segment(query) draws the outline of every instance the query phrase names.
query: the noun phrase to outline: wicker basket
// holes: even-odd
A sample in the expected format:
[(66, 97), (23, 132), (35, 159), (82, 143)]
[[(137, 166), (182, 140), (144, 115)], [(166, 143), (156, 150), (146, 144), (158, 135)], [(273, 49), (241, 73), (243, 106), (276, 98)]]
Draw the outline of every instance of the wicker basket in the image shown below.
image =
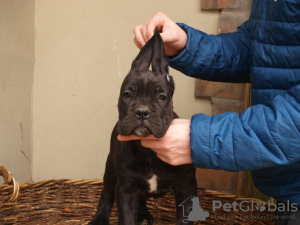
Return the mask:
[[(87, 224), (95, 214), (96, 210), (103, 186), (103, 181), (99, 180), (72, 180), (68, 179), (54, 180), (49, 180), (41, 182), (18, 184), (4, 167), (0, 165), (0, 176), (4, 176), (5, 184), (0, 187), (0, 224), (72, 224)], [(215, 201), (232, 204), (234, 201), (238, 204), (242, 202), (244, 209), (251, 208), (251, 204), (258, 205), (263, 202), (255, 199), (247, 199), (228, 194), (218, 192), (198, 189), (198, 194), (203, 211), (209, 211), (209, 217), (203, 222), (195, 222), (195, 224), (274, 224), (273, 213), (257, 210), (255, 206), (253, 211), (235, 211), (231, 210), (227, 212), (221, 208), (214, 211), (212, 209), (212, 202)], [(147, 202), (148, 208), (154, 219), (154, 224), (175, 224), (176, 219), (175, 204), (174, 196), (168, 193), (165, 197), (157, 199), (151, 199)], [(117, 209), (114, 205), (111, 215), (111, 224), (117, 224)]]

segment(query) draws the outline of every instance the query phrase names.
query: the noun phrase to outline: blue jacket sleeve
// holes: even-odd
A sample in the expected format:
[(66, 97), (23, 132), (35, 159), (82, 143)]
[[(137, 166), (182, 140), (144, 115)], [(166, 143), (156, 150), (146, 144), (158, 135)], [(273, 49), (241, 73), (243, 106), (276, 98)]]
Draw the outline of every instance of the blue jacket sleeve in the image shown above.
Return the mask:
[(182, 23), (177, 24), (187, 33), (188, 39), (185, 49), (177, 56), (169, 59), (169, 65), (175, 69), (180, 71), (185, 74), (192, 77), (208, 80), (226, 82), (232, 82), (241, 83), (250, 82), (249, 71), (250, 65), (249, 48), (250, 44), (249, 33), (247, 27), (247, 21), (238, 28), (238, 32), (215, 35), (209, 35), (201, 31), (192, 28)]
[(193, 162), (196, 167), (216, 169), (224, 169), (230, 171), (252, 170), (290, 164), (300, 160), (300, 85), (297, 85), (292, 88), (283, 96), (278, 96), (264, 105), (256, 105), (249, 108), (240, 115), (233, 113), (225, 113), (212, 116), (207, 116), (203, 114), (197, 114), (192, 117), (191, 128), (191, 153)]

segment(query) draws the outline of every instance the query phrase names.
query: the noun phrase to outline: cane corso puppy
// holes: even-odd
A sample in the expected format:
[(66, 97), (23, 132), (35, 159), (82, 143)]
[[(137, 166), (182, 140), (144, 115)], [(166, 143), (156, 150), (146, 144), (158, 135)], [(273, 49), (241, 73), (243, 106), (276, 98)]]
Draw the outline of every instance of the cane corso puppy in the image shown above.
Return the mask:
[[(177, 224), (187, 224), (183, 223), (184, 215), (184, 211), (182, 203), (191, 196), (197, 196), (197, 188), (195, 176), (195, 169), (193, 165), (172, 166), (160, 160), (157, 156), (155, 152), (142, 146), (140, 140), (124, 142), (117, 141), (117, 134), (128, 135), (133, 135), (146, 137), (151, 134), (158, 138), (163, 137), (173, 119), (178, 117), (173, 111), (172, 97), (174, 92), (174, 82), (172, 78), (168, 73), (168, 60), (165, 55), (163, 43), (157, 28), (154, 36), (148, 41), (132, 64), (131, 69), (122, 84), (118, 103), (119, 119), (111, 135), (111, 143), (110, 152), (107, 159), (104, 180), (104, 186), (96, 215), (89, 224), (96, 225), (108, 225), (111, 209), (114, 203), (115, 197), (118, 210), (118, 224), (129, 225), (146, 224), (144, 223), (153, 224), (153, 219), (146, 206), (146, 199), (150, 197), (158, 198), (169, 192), (175, 194), (177, 209)], [(148, 69), (152, 65), (152, 71)]]

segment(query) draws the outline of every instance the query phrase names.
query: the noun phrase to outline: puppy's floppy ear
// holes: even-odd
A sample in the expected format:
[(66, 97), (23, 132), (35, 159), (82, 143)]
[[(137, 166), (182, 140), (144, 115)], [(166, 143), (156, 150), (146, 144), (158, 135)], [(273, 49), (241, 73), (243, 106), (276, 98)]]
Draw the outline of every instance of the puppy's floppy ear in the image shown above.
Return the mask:
[(140, 52), (136, 58), (133, 62), (131, 67), (131, 71), (135, 72), (140, 71), (145, 71), (149, 69), (151, 63), (152, 65), (152, 70), (154, 73), (163, 74), (168, 74), (168, 60), (165, 54), (163, 41), (162, 40), (161, 36), (160, 36), (158, 28), (156, 28), (154, 34), (151, 38), (140, 51)]
[(135, 72), (140, 71), (145, 71), (149, 69), (150, 65), (152, 60), (153, 48), (155, 41), (156, 40), (152, 37), (144, 46), (140, 51), (138, 55), (131, 65), (131, 71)]
[(158, 28), (156, 28), (153, 37), (155, 40), (153, 48), (152, 63), (152, 70), (154, 73), (163, 74), (165, 75), (168, 74), (168, 60), (166, 54), (165, 56), (164, 44), (159, 32)]

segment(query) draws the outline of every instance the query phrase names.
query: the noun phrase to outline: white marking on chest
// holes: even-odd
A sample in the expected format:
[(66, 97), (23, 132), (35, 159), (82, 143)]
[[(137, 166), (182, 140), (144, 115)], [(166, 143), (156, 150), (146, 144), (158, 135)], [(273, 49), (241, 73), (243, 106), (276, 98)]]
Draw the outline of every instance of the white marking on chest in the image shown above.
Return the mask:
[(155, 192), (157, 189), (157, 177), (155, 174), (153, 175), (152, 176), (148, 181), (149, 185), (149, 192), (152, 193), (150, 192)]

